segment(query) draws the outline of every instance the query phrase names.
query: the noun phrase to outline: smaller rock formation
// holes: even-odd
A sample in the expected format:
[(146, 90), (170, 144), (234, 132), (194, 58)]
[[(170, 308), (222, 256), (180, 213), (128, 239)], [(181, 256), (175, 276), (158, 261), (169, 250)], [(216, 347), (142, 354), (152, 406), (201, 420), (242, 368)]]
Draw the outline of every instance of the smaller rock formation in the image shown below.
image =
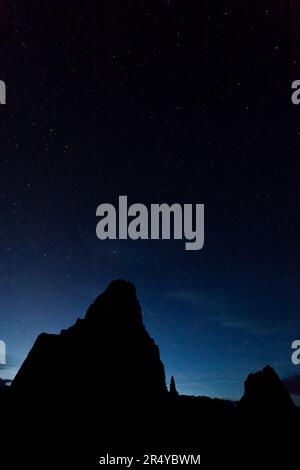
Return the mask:
[(170, 396), (174, 397), (178, 396), (178, 392), (177, 391), (174, 377), (172, 375), (170, 383), (170, 388), (169, 390)]
[(250, 373), (244, 384), (244, 394), (240, 401), (240, 405), (253, 405), (257, 406), (262, 405), (265, 407), (275, 406), (278, 408), (282, 408), (295, 407), (295, 406), (286, 388), (273, 368), (268, 365), (261, 371), (254, 373)]

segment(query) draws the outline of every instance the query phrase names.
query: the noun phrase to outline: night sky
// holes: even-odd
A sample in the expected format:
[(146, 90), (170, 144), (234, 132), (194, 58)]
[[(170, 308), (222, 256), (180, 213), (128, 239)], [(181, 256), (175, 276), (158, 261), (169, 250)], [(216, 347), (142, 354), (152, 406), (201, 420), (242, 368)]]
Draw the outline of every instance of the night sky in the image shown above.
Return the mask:
[[(244, 380), (249, 373), (270, 364), (284, 377), (299, 372), (291, 362), (291, 342), (300, 337), (299, 318), (299, 181), (300, 108), (291, 105), (291, 82), (300, 78), (297, 60), (299, 50), (291, 1), (195, 1), (183, 2), (167, 0), (135, 1), (72, 1), (15, 2), (6, 0), (0, 5), (0, 78), (7, 84), (7, 106), (0, 106), (0, 339), (6, 340), (9, 367), (0, 371), (1, 378), (13, 377), (40, 331), (58, 332), (83, 316), (90, 303), (115, 278), (125, 278), (135, 283), (143, 311), (145, 325), (158, 344), (168, 377), (174, 374), (179, 392), (237, 399), (242, 394)], [(103, 202), (117, 204), (119, 195), (127, 195), (130, 203), (205, 203), (205, 247), (200, 251), (184, 251), (184, 241), (99, 241), (96, 236), (96, 207)], [(78, 376), (85, 376), (85, 370), (78, 370)]]

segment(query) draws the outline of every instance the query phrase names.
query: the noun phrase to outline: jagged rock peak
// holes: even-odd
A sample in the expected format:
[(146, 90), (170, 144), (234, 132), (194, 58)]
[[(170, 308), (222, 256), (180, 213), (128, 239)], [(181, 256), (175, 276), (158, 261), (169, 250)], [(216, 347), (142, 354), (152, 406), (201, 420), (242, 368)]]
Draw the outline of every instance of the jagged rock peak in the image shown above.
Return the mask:
[[(129, 323), (142, 324), (142, 314), (140, 305), (137, 299), (136, 289), (134, 284), (125, 280), (118, 279), (111, 282), (107, 288), (102, 294), (98, 296), (94, 303), (90, 306), (86, 314), (85, 319), (89, 321), (96, 321), (98, 320), (103, 321), (110, 320), (112, 315), (115, 322), (118, 321)], [(105, 318), (107, 314), (110, 318)], [(101, 318), (98, 317), (101, 313)]]
[(242, 404), (261, 403), (268, 404), (276, 404), (278, 406), (295, 406), (286, 388), (276, 372), (271, 366), (267, 365), (263, 370), (255, 373), (250, 373), (244, 384), (244, 394), (240, 402)]

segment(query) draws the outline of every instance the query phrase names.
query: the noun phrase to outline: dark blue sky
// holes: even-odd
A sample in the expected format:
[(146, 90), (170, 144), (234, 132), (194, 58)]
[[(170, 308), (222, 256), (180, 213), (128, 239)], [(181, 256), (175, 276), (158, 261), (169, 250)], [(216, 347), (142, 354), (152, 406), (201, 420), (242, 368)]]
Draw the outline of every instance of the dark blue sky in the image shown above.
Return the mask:
[[(234, 7), (229, 0), (220, 6), (192, 1), (185, 9), (176, 2), (150, 2), (138, 7), (138, 2), (104, 2), (82, 6), (76, 1), (71, 5), (67, 2), (43, 2), (43, 7), (19, 2), (17, 7), (6, 6), (7, 24), (1, 30), (2, 41), (0, 71), (8, 86), (8, 105), (0, 110), (0, 164), (1, 168), (0, 211), (1, 260), (0, 267), (0, 337), (7, 342), (10, 369), (0, 371), (3, 378), (15, 373), (40, 331), (58, 332), (85, 314), (87, 307), (112, 279), (123, 277), (136, 284), (146, 326), (159, 345), (168, 376), (174, 374), (180, 392), (234, 398), (241, 396), (243, 381), (249, 373), (271, 363), (282, 376), (299, 372), (291, 363), (291, 342), (297, 338), (299, 329), (299, 254), (296, 248), (299, 232), (297, 175), (299, 170), (299, 111), (290, 104), (290, 84), (298, 71), (291, 48), (291, 27), (285, 2), (261, 2), (248, 11)], [(121, 194), (127, 195), (130, 203), (205, 203), (205, 247), (199, 252), (185, 252), (183, 241), (99, 241), (96, 237), (96, 207), (103, 202), (116, 203)]]

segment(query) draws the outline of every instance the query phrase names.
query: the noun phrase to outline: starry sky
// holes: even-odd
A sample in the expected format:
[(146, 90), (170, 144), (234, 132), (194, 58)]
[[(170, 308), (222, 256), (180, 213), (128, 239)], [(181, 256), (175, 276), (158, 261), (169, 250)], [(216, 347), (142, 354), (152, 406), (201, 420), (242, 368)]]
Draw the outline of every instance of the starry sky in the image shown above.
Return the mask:
[[(7, 343), (8, 367), (0, 371), (1, 378), (13, 377), (40, 331), (58, 332), (84, 315), (88, 306), (111, 280), (121, 277), (134, 282), (142, 305), (145, 325), (158, 344), (168, 377), (174, 374), (179, 392), (235, 399), (240, 397), (247, 374), (270, 363), (283, 377), (298, 374), (298, 368), (291, 363), (291, 342), (299, 337), (299, 254), (296, 243), (299, 238), (298, 183), (299, 166), (300, 110), (291, 104), (290, 83), (300, 77), (296, 19), (291, 8), (294, 4), (286, 1), (219, 2), (190, 0), (187, 5), (175, 0), (127, 1), (57, 1), (29, 2), (12, 0), (0, 2), (0, 78), (7, 84), (7, 106), (0, 106), (0, 337)], [(99, 241), (96, 236), (96, 207), (103, 202), (116, 204), (121, 194), (127, 195), (130, 203), (205, 203), (205, 246), (200, 252), (185, 251), (183, 241)]]

